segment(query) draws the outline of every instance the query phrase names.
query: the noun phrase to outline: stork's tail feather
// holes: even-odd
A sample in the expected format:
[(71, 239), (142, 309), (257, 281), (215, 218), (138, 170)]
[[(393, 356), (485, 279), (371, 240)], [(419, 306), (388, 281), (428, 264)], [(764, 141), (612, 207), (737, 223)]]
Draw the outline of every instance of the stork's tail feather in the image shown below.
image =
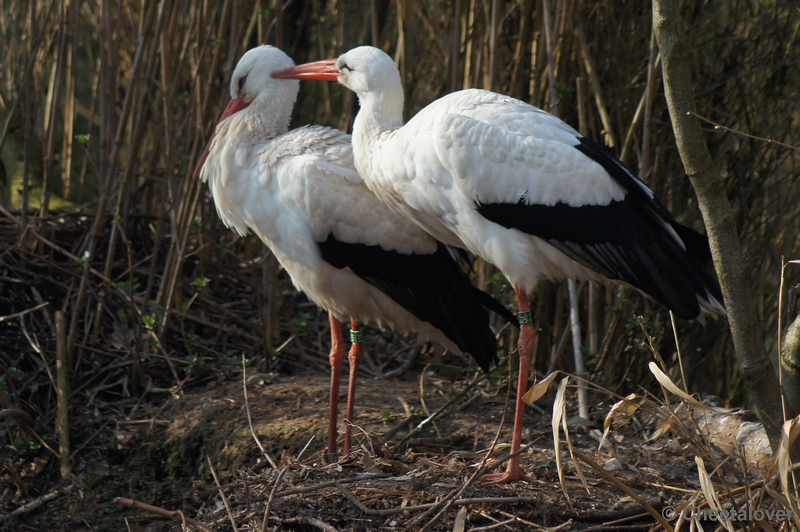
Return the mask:
[(493, 297), (487, 293), (473, 286), (472, 288), (475, 296), (487, 310), (491, 311), (498, 315), (519, 329), (519, 321), (515, 314)]

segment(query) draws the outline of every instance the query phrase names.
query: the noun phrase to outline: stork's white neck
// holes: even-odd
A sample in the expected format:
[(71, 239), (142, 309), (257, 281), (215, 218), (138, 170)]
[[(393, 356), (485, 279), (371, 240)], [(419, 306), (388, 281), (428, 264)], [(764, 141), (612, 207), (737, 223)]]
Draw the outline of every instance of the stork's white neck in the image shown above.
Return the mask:
[(402, 86), (396, 86), (383, 91), (367, 92), (359, 94), (360, 109), (354, 121), (352, 140), (356, 166), (371, 189), (371, 181), (377, 178), (376, 173), (380, 173), (380, 164), (378, 152), (381, 143), (387, 140), (387, 135), (399, 128), (403, 125), (403, 108), (404, 98)]
[(248, 128), (255, 136), (266, 139), (274, 138), (287, 132), (289, 127), (295, 98), (281, 98), (258, 96), (244, 111), (243, 116)]

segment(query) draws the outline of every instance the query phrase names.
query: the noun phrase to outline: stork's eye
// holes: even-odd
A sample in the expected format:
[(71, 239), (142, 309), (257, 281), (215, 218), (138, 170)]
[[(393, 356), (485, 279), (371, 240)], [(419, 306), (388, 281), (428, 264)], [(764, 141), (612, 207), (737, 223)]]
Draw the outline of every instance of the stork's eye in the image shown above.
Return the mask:
[(352, 72), (354, 70), (346, 64), (345, 64), (339, 69), (342, 71), (346, 69), (347, 70)]
[(243, 76), (238, 80), (238, 85), (240, 96), (245, 84), (247, 79), (247, 75)]

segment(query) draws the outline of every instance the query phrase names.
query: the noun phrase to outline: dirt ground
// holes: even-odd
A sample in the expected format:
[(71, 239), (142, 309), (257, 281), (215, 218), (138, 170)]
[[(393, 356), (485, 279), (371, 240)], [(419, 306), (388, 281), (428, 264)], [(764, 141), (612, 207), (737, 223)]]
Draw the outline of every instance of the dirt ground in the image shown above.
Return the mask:
[[(454, 382), (431, 373), (383, 380), (362, 377), (359, 383), (354, 453), (329, 466), (321, 457), (326, 440), (328, 379), (321, 371), (298, 374), (256, 374), (248, 376), (248, 407), (255, 432), (269, 459), (261, 452), (250, 430), (242, 380), (216, 380), (189, 392), (164, 393), (160, 407), (154, 400), (140, 419), (107, 424), (94, 440), (92, 452), (77, 465), (75, 489), (34, 511), (1, 524), (2, 530), (140, 530), (150, 532), (182, 529), (180, 523), (147, 511), (129, 509), (114, 501), (119, 496), (156, 506), (162, 513), (179, 511), (207, 527), (186, 530), (235, 530), (260, 530), (268, 505), (270, 530), (583, 530), (650, 530), (659, 524), (640, 504), (584, 463), (580, 464), (586, 479), (586, 490), (562, 440), (564, 490), (559, 485), (551, 424), (552, 393), (527, 410), (522, 463), (532, 482), (490, 487), (473, 476), (497, 435), (494, 458), (508, 455), (511, 411), (497, 437), (506, 407), (506, 390), (474, 374)], [(610, 473), (659, 513), (688, 502), (700, 488), (691, 445), (669, 435), (651, 443), (644, 440), (652, 430), (640, 421), (616, 423), (602, 457), (596, 456), (602, 419), (611, 404), (606, 401), (592, 413), (597, 421), (593, 427), (573, 426), (569, 435), (576, 450), (604, 464)], [(409, 439), (408, 420), (414, 426), (455, 398), (454, 402)], [(736, 486), (744, 480), (737, 465), (723, 466), (728, 480)], [(209, 460), (220, 480), (228, 510), (212, 477)], [(394, 429), (392, 438), (384, 443), (381, 436)]]

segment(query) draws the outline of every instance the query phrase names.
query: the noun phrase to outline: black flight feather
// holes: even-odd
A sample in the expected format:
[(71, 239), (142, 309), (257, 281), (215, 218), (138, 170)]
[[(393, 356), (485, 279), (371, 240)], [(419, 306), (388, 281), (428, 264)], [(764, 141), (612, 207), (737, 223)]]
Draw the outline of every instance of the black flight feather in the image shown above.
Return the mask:
[[(698, 296), (707, 301), (709, 294), (721, 302), (722, 297), (717, 283), (704, 267), (711, 255), (706, 237), (678, 223), (661, 202), (641, 187), (640, 182), (621, 162), (599, 145), (581, 137), (577, 149), (600, 164), (628, 192), (622, 200), (603, 205), (586, 205), (575, 207), (562, 203), (551, 205), (528, 204), (523, 196), (518, 203), (478, 204), (478, 212), (486, 218), (507, 228), (514, 228), (543, 239), (577, 262), (611, 279), (623, 281), (643, 291), (684, 318), (693, 319), (700, 314)], [(671, 228), (683, 242), (683, 246), (667, 228)]]
[(444, 245), (440, 244), (435, 252), (427, 255), (414, 254), (410, 255), (363, 244), (340, 242), (331, 233), (324, 242), (317, 242), (323, 260), (339, 269), (350, 268), (353, 273), (380, 290), (420, 320), (429, 323), (439, 330), (465, 353), (469, 353), (483, 370), (488, 372), (490, 364), (497, 362), (497, 348), (496, 339), (489, 325), (489, 316), (484, 306), (513, 322), (517, 322), (512, 313), (488, 295), (474, 287), (467, 276)]

